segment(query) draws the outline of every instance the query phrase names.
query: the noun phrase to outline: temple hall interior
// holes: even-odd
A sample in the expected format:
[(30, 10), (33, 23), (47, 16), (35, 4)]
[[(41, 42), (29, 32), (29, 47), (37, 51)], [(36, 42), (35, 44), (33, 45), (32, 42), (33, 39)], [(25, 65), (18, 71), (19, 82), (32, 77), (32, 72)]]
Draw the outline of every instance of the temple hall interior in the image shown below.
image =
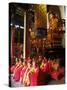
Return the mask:
[(21, 86), (19, 87), (26, 86), (35, 86), (46, 85), (63, 84), (65, 83), (65, 6), (58, 5), (60, 6), (55, 5), (37, 4), (30, 4), (14, 3), (10, 3), (9, 6), (9, 80), (10, 86), (14, 87)]

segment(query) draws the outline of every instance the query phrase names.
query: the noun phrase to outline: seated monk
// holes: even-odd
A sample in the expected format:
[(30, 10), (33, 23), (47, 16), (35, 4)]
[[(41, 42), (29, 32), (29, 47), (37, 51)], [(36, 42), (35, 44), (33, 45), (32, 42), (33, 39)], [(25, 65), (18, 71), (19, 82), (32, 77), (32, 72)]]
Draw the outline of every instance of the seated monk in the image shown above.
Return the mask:
[(59, 69), (59, 62), (55, 61), (54, 62), (52, 66), (53, 71), (51, 73), (51, 78), (53, 79), (58, 80), (58, 78), (60, 74)]
[(15, 65), (12, 65), (10, 71), (11, 69), (11, 74), (15, 73), (14, 72), (14, 70), (18, 64), (18, 61), (16, 57), (16, 61)]
[(19, 62), (15, 69), (13, 75), (13, 79), (14, 77), (15, 81), (19, 81), (20, 79), (20, 74), (23, 67), (22, 62), (20, 59)]
[(38, 74), (39, 70), (35, 61), (33, 61), (32, 64), (32, 66), (29, 72), (30, 84), (30, 86), (37, 86), (38, 84)]
[(49, 75), (52, 71), (52, 61), (49, 57), (48, 61), (49, 71)]
[(25, 72), (27, 68), (27, 66), (26, 61), (23, 61), (23, 67), (21, 71), (20, 77), (20, 81), (22, 84), (23, 80), (23, 77)]
[(29, 61), (27, 64), (27, 67), (23, 77), (23, 85), (25, 86), (29, 86), (30, 85), (29, 74), (28, 73), (31, 68), (31, 63)]
[(42, 61), (40, 68), (44, 71), (42, 72), (48, 72), (49, 71), (49, 67), (48, 62), (46, 62)]
[(54, 60), (52, 64), (52, 67), (54, 71), (57, 71), (59, 68), (59, 61), (55, 60)]

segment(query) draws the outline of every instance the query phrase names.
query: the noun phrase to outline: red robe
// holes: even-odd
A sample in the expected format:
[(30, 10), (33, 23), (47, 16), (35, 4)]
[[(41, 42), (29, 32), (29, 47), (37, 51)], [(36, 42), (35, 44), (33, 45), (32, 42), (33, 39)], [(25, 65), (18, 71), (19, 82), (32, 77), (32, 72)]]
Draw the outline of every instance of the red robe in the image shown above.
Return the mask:
[(13, 65), (10, 70), (11, 72), (12, 75), (14, 71), (16, 66), (14, 65)]
[(39, 70), (38, 67), (36, 71), (31, 73), (29, 76), (30, 82), (30, 86), (37, 86), (38, 85), (37, 81), (38, 77), (38, 72)]
[(22, 65), (17, 68), (15, 68), (14, 77), (15, 81), (19, 81), (20, 80), (20, 76), (22, 68)]
[(59, 71), (53, 71), (51, 74), (51, 78), (55, 80), (58, 80), (60, 73)]
[(27, 68), (27, 66), (24, 66), (21, 71), (20, 77), (21, 81), (20, 80), (21, 84), (23, 81), (23, 77), (25, 72)]
[(48, 63), (48, 69), (50, 71), (48, 71), (50, 75), (52, 71), (52, 62), (50, 60)]
[(60, 74), (64, 74), (65, 70), (64, 72), (64, 67), (60, 67), (59, 70)]
[(18, 64), (18, 62), (14, 65), (12, 65), (10, 69), (12, 75), (14, 72), (14, 71)]

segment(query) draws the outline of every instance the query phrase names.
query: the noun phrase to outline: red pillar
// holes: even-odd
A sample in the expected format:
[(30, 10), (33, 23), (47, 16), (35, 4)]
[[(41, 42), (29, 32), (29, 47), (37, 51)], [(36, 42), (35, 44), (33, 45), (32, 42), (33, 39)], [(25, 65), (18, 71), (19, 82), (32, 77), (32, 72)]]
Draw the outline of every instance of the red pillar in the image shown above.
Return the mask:
[(11, 66), (14, 62), (14, 37), (15, 29), (12, 29), (11, 32), (11, 48), (10, 46), (11, 50)]

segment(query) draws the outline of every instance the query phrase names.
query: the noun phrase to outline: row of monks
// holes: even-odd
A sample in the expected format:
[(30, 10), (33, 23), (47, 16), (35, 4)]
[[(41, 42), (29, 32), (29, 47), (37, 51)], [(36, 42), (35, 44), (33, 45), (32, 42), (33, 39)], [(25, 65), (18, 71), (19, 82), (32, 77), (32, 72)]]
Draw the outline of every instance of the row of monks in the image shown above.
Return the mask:
[(64, 76), (64, 67), (62, 66), (60, 66), (59, 59), (54, 59), (56, 58), (52, 59), (48, 58), (48, 59), (45, 57), (40, 56), (36, 59), (35, 57), (31, 58), (29, 57), (26, 59), (20, 59), (16, 58), (15, 61), (16, 61), (14, 65), (12, 65), (10, 69), (11, 73), (11, 74), (13, 78), (16, 82), (20, 82), (23, 86), (33, 86), (44, 85), (48, 85), (50, 80), (54, 79), (55, 80), (61, 79), (62, 76)]

